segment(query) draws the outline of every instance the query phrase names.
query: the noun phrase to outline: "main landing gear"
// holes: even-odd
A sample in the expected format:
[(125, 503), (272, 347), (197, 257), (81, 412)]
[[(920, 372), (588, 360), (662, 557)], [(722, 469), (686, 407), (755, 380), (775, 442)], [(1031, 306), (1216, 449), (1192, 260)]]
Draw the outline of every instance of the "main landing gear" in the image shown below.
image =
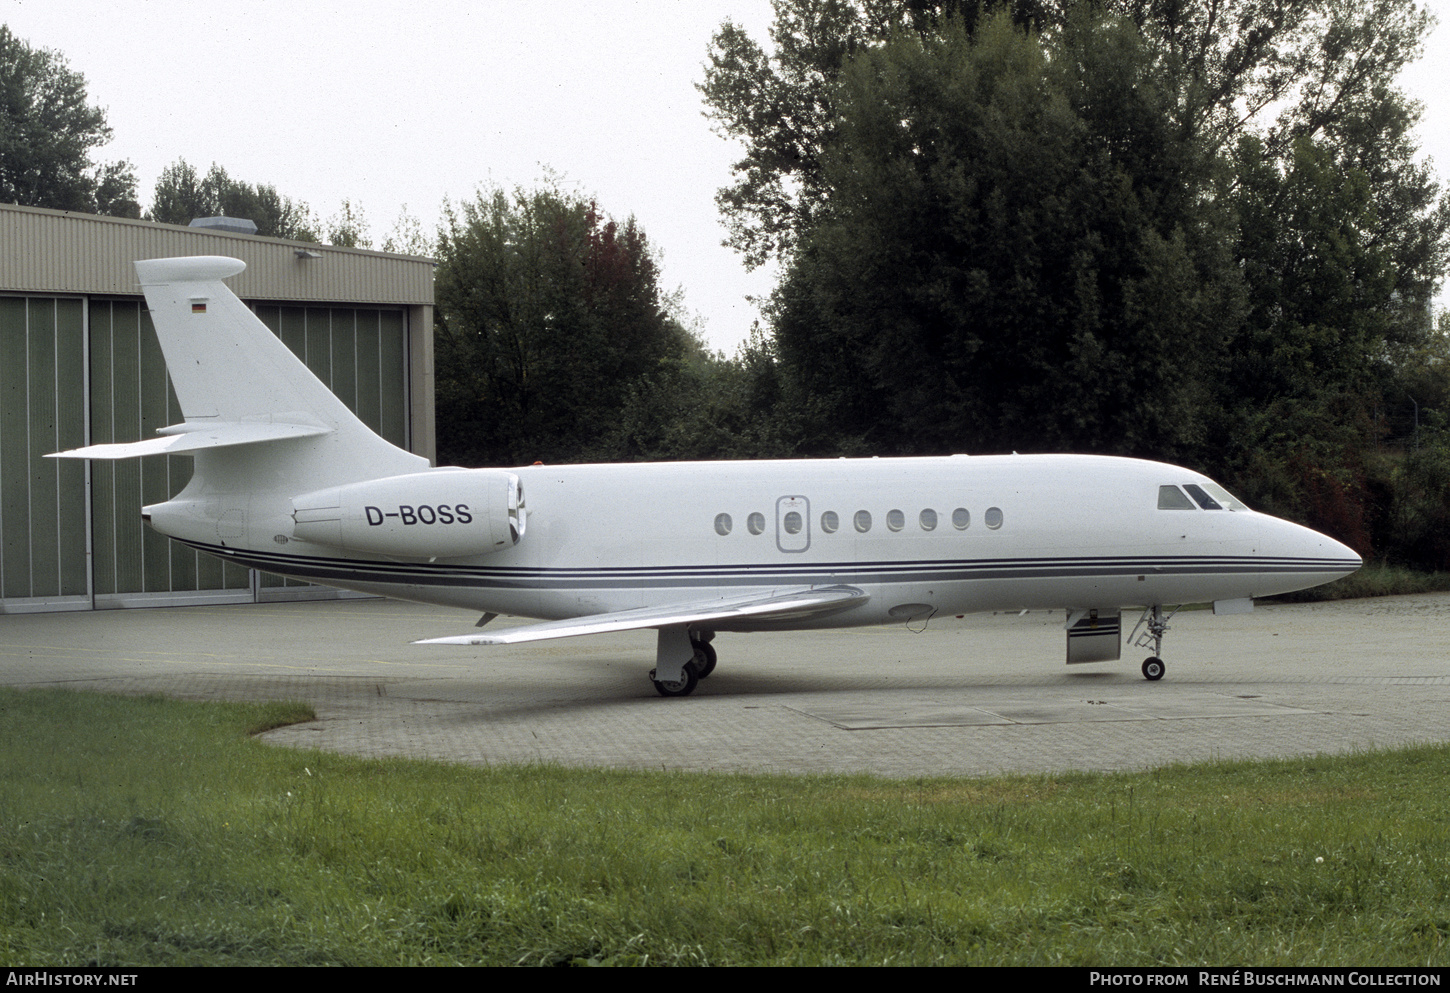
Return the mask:
[[(716, 668), (717, 654), (710, 642), (714, 636), (714, 631), (686, 632), (692, 656), (680, 667), (679, 677), (675, 678), (658, 678), (659, 671), (667, 666), (660, 664), (649, 672), (650, 678), (659, 694), (666, 697), (687, 696), (693, 692), (701, 679), (708, 677)], [(670, 629), (661, 629), (659, 655), (661, 664), (671, 648), (676, 647), (678, 642), (678, 634)]]
[(692, 639), (691, 643), (695, 653), (690, 665), (694, 668), (699, 679), (706, 679), (714, 670), (717, 663), (717, 652), (709, 642), (714, 636), (714, 632), (699, 632), (697, 637)]
[(650, 678), (655, 688), (660, 695), (666, 697), (686, 696), (692, 693), (698, 684), (698, 676), (692, 664), (686, 664), (681, 671), (680, 678), (672, 680), (656, 678), (657, 669), (651, 669)]
[[(1154, 605), (1145, 609), (1129, 640), (1137, 647), (1152, 647), (1153, 655), (1145, 659), (1142, 665), (1142, 673), (1148, 681), (1159, 681), (1165, 673), (1165, 664), (1161, 658), (1163, 637), (1169, 626), (1167, 622), (1178, 611), (1176, 607), (1165, 618), (1162, 605)], [(1139, 628), (1144, 629), (1142, 635), (1138, 636)]]

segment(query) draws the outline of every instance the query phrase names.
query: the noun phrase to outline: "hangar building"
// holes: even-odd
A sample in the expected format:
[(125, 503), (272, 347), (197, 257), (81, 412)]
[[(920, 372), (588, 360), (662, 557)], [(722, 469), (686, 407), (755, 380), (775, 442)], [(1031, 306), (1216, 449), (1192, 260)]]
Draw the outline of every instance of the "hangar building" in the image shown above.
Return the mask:
[(0, 204), (0, 613), (275, 600), (344, 595), (229, 564), (181, 545), (143, 526), (140, 507), (174, 496), (191, 476), (191, 458), (169, 455), (113, 462), (45, 459), (44, 454), (94, 444), (141, 440), (182, 419), (132, 263), (137, 259), (224, 254), (247, 262), (247, 271), (227, 281), (231, 288), (365, 423), (393, 443), (434, 460), (432, 353), (433, 264), (426, 259), (188, 227)]

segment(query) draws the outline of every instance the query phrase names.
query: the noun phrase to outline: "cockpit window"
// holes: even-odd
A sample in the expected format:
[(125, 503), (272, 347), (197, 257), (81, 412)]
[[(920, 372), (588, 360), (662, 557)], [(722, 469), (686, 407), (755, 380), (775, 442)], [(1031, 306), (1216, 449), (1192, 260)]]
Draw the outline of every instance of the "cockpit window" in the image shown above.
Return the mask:
[(1204, 510), (1223, 510), (1222, 505), (1212, 498), (1201, 486), (1194, 484), (1185, 484), (1184, 488)]
[(1196, 509), (1194, 505), (1177, 486), (1169, 485), (1161, 485), (1159, 489), (1158, 502), (1158, 510), (1191, 510)]
[(1248, 511), (1248, 507), (1222, 487), (1215, 483), (1206, 482), (1201, 485), (1207, 493), (1222, 505), (1232, 511)]

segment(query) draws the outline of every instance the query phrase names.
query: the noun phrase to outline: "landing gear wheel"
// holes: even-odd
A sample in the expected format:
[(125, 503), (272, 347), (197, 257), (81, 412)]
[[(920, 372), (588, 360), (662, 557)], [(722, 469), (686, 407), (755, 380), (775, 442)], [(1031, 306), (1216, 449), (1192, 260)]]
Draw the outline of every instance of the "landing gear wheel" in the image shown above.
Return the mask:
[(1145, 678), (1150, 681), (1155, 681), (1159, 680), (1163, 677), (1165, 670), (1165, 666), (1162, 660), (1156, 656), (1145, 659), (1142, 666), (1142, 672)]
[(693, 668), (698, 679), (703, 679), (707, 677), (714, 671), (717, 661), (717, 653), (710, 644), (700, 641), (692, 641), (692, 646), (695, 652), (693, 660), (687, 666)]
[(656, 670), (652, 669), (649, 675), (657, 691), (661, 696), (668, 697), (686, 696), (692, 693), (698, 684), (698, 677), (695, 672), (693, 663), (687, 663), (682, 669), (681, 678), (676, 681), (664, 681), (656, 679)]

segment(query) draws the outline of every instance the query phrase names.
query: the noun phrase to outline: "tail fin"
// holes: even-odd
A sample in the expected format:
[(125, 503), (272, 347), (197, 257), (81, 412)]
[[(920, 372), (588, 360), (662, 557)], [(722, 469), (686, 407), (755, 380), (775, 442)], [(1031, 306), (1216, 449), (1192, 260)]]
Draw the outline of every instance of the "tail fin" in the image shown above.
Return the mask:
[[(369, 430), (221, 281), (245, 270), (245, 262), (227, 257), (191, 257), (140, 261), (134, 263), (186, 423), (162, 429), (161, 437), (128, 444), (100, 445), (61, 454), (68, 457), (121, 458), (164, 453), (197, 455), (196, 476), (222, 466), (214, 460), (230, 449), (305, 439), (310, 443), (269, 452), (278, 475), (306, 482), (308, 489), (427, 469), (427, 460), (397, 448)], [(256, 468), (259, 453), (253, 450), (244, 461)]]

